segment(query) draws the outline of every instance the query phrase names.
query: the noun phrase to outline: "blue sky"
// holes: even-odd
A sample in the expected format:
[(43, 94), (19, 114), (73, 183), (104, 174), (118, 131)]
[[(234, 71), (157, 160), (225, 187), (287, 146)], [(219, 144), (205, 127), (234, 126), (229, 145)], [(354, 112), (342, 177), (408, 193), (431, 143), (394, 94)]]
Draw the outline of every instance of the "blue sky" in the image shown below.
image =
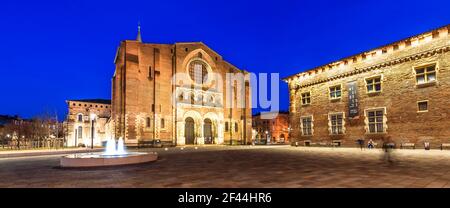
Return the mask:
[[(141, 21), (143, 42), (166, 43), (189, 41), (202, 41), (237, 67), (253, 72), (278, 72), (283, 77), (347, 56), (351, 55), (450, 23), (450, 1), (390, 1), (386, 0), (368, 1), (288, 1), (284, 0), (270, 1), (169, 1), (46, 1), (8, 1), (2, 1), (0, 16), (0, 40), (2, 40), (0, 54), (0, 86), (1, 90), (0, 114), (17, 114), (23, 117), (31, 117), (45, 111), (56, 112), (62, 118), (67, 112), (66, 99), (97, 98), (111, 98), (111, 79), (114, 69), (113, 60), (116, 48), (121, 40), (135, 39), (137, 22)], [(288, 109), (288, 93), (286, 84), (281, 83), (280, 100), (282, 109)]]

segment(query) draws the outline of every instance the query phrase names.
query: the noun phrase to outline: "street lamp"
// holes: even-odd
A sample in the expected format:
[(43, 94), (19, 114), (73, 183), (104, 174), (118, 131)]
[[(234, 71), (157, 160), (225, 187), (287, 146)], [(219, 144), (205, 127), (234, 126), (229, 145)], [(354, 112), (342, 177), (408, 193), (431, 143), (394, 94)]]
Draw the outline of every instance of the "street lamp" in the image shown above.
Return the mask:
[(268, 131), (267, 130), (265, 131), (266, 137), (266, 146), (268, 143)]
[(96, 116), (95, 114), (90, 114), (91, 124), (91, 149), (93, 149), (94, 141), (94, 123)]

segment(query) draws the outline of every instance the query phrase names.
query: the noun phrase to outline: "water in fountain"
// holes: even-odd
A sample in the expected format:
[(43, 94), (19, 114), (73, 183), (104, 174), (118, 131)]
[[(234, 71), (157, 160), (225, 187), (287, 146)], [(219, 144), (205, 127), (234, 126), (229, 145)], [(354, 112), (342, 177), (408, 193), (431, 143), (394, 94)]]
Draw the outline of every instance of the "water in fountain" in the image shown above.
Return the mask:
[(112, 138), (108, 140), (107, 143), (106, 148), (104, 154), (105, 155), (114, 155), (116, 151), (116, 144), (115, 139)]
[(123, 139), (122, 138), (121, 136), (118, 141), (117, 152), (117, 154), (127, 154), (125, 150), (124, 143)]
[(105, 155), (124, 155), (128, 153), (125, 151), (124, 142), (122, 138), (123, 137), (120, 137), (118, 143), (117, 147), (116, 144), (116, 140), (114, 139), (109, 139), (107, 142), (106, 148), (104, 153), (102, 154)]

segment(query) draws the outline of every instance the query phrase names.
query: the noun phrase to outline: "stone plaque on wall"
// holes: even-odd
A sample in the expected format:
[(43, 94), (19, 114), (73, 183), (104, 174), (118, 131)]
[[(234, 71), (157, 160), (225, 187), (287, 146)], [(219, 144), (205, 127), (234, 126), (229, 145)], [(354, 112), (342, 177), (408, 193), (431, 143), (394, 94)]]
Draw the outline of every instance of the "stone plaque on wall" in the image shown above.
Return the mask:
[(359, 110), (358, 95), (358, 91), (357, 82), (351, 82), (349, 83), (348, 84), (348, 95), (349, 101), (348, 105), (349, 111), (348, 117), (350, 118), (354, 118), (358, 116), (359, 114)]

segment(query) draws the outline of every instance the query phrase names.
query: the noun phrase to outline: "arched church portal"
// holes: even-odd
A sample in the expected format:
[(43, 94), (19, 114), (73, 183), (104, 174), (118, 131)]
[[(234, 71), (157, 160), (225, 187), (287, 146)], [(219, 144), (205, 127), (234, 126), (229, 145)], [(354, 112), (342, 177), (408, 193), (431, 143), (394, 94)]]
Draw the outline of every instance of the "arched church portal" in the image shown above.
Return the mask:
[(194, 144), (195, 139), (194, 126), (195, 125), (194, 122), (193, 118), (189, 117), (188, 116), (185, 120), (185, 144)]
[(204, 121), (203, 132), (205, 144), (213, 144), (214, 140), (212, 132), (212, 123), (210, 119), (208, 118), (207, 117)]

